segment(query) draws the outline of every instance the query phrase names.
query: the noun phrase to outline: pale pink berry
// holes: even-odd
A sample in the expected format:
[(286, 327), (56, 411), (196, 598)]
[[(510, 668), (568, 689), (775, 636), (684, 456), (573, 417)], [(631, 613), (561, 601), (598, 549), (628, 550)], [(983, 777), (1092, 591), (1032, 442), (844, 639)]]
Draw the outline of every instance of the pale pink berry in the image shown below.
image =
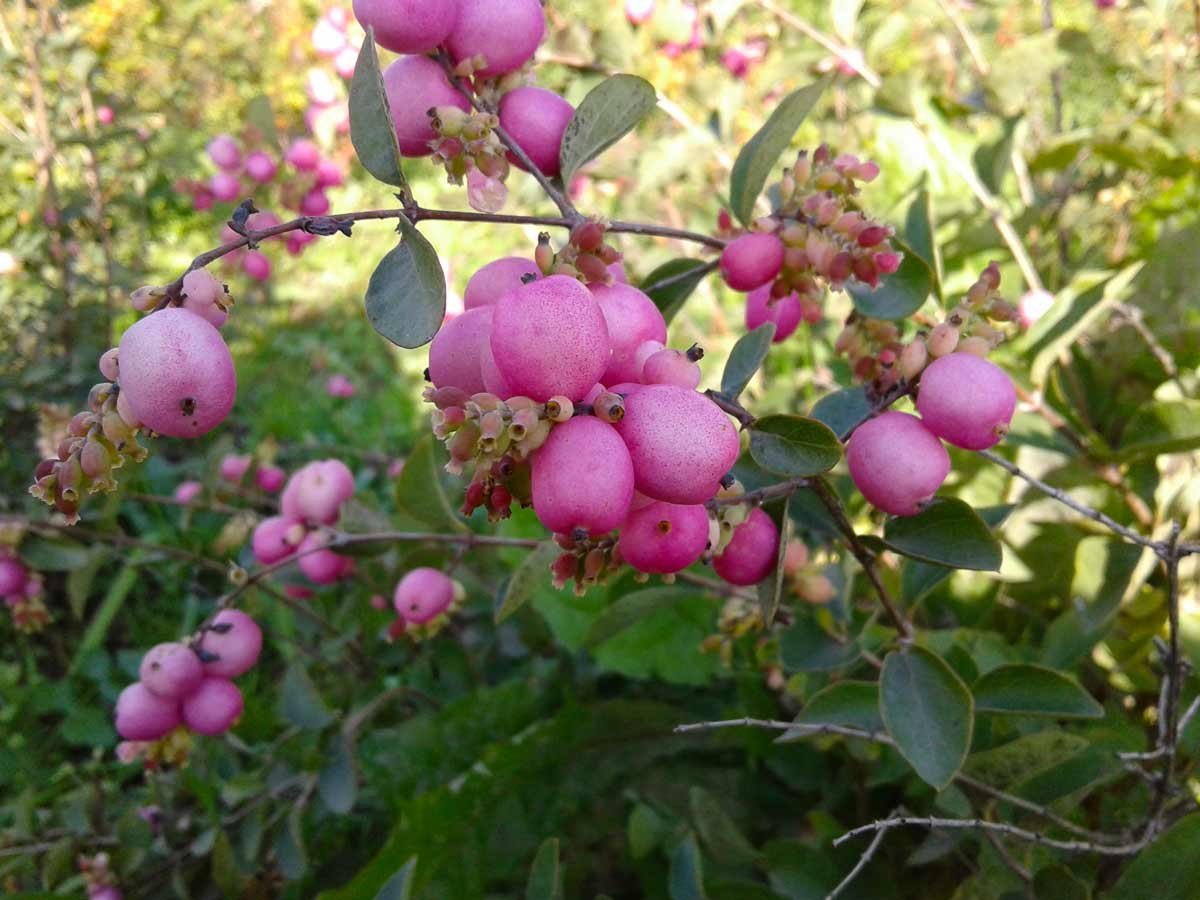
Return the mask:
[(468, 204), (477, 211), (487, 213), (498, 213), (504, 208), (508, 195), (508, 187), (500, 177), (494, 177), (487, 175), (478, 168), (470, 168), (467, 173), (467, 188)]
[(297, 560), (299, 568), (308, 579), (317, 584), (325, 585), (334, 583), (346, 575), (349, 570), (349, 558), (345, 557), (325, 548), (331, 538), (318, 530), (308, 534), (297, 548)]
[(612, 351), (612, 355), (600, 380), (606, 383), (641, 381), (641, 370), (637, 357), (638, 350), (644, 343), (652, 341), (662, 344), (666, 341), (667, 331), (665, 320), (654, 302), (642, 291), (626, 284), (616, 283), (609, 285), (594, 283), (588, 287), (604, 315)]
[(206, 677), (194, 691), (183, 700), (181, 707), (183, 722), (191, 731), (201, 735), (214, 736), (222, 734), (229, 730), (242, 714), (244, 702), (241, 692), (234, 683), (226, 678), (216, 677)]
[(533, 56), (544, 35), (545, 23), (542, 6), (538, 0), (459, 0), (458, 20), (447, 38), (446, 45), (455, 63), (481, 56), (486, 60), (486, 66), (476, 70), (477, 75), (488, 78), (518, 69)]
[(232, 357), (216, 328), (201, 317), (181, 308), (166, 308), (143, 318), (126, 330), (119, 345), (121, 376), (120, 396), (125, 397), (138, 421), (155, 432), (174, 437), (199, 437), (219, 425), (232, 409), (236, 394), (236, 379)]
[(222, 134), (213, 138), (208, 144), (207, 149), (208, 154), (213, 163), (223, 170), (230, 171), (236, 170), (241, 165), (241, 153), (236, 139), (227, 134)]
[(247, 251), (242, 258), (242, 269), (251, 278), (258, 281), (266, 281), (270, 276), (272, 268), (269, 258), (259, 251)]
[(311, 38), (313, 49), (320, 55), (328, 57), (336, 56), (346, 45), (346, 36), (344, 30), (340, 28), (326, 16), (321, 16), (312, 30)]
[(785, 249), (782, 241), (775, 234), (761, 233), (749, 233), (736, 238), (725, 247), (720, 258), (720, 271), (727, 284), (735, 290), (748, 292), (771, 282), (779, 275), (783, 265)]
[(320, 160), (320, 152), (318, 148), (313, 142), (306, 139), (297, 139), (289, 146), (284, 159), (297, 170), (308, 172), (316, 170)]
[(184, 505), (189, 504), (198, 496), (203, 492), (203, 486), (199, 481), (189, 480), (179, 484), (175, 490), (172, 498), (177, 502)]
[(338, 459), (310, 462), (294, 473), (289, 480), (281, 497), (281, 510), (284, 515), (300, 519), (315, 524), (333, 525), (337, 520), (341, 505), (351, 498), (354, 491), (354, 477), (348, 467)]
[(250, 455), (226, 454), (220, 461), (218, 469), (219, 476), (223, 479), (235, 484), (241, 481), (253, 463), (253, 459)]
[(283, 469), (272, 465), (264, 465), (257, 469), (255, 475), (255, 481), (260, 490), (271, 494), (276, 493), (282, 489), (286, 481), (286, 474)]
[(888, 411), (858, 427), (847, 444), (847, 461), (851, 478), (864, 497), (877, 508), (894, 515), (909, 516), (918, 513), (925, 502), (932, 498), (945, 479), (950, 469), (949, 455), (939, 439), (916, 416), (896, 411)]
[(119, 888), (109, 885), (103, 885), (94, 890), (89, 890), (88, 900), (123, 900), (124, 894)]
[(277, 169), (276, 163), (266, 152), (256, 151), (246, 157), (244, 167), (246, 175), (254, 181), (260, 183), (270, 182), (275, 176)]
[(430, 344), (429, 357), (429, 372), (432, 383), (437, 387), (457, 387), (469, 395), (487, 391), (481, 368), (482, 349), (489, 343), (493, 316), (493, 306), (484, 306), (467, 310), (442, 327)]
[(399, 150), (404, 156), (415, 157), (427, 155), (433, 151), (429, 143), (435, 136), (428, 112), (432, 108), (440, 106), (453, 106), (466, 112), (470, 110), (470, 103), (449, 82), (445, 73), (439, 64), (425, 56), (404, 56), (392, 63), (383, 74), (384, 85), (397, 135)]
[(161, 697), (153, 693), (142, 682), (135, 682), (124, 689), (118, 697), (115, 714), (115, 727), (120, 737), (132, 741), (154, 741), (164, 736), (175, 728), (180, 722), (179, 702)]
[(432, 50), (445, 41), (457, 19), (457, 3), (452, 0), (354, 0), (353, 7), (355, 17), (363, 28), (374, 27), (376, 40), (380, 46), (397, 53), (421, 54)]
[(708, 398), (694, 391), (673, 385), (648, 385), (628, 395), (625, 400), (625, 414), (616, 426), (628, 449), (633, 463), (637, 490), (655, 499), (684, 505), (702, 503), (715, 495), (723, 478), (736, 461), (740, 448), (738, 432), (732, 421)]
[(523, 286), (505, 295), (494, 306), (490, 346), (496, 363), (509, 386), (521, 394), (542, 402), (560, 393), (575, 402), (581, 399), (602, 376), (610, 359), (610, 344), (604, 314), (588, 289), (571, 277), (554, 275)]
[(623, 260), (619, 259), (607, 266), (608, 273), (614, 282), (624, 284), (628, 283), (628, 279)]
[(396, 585), (393, 597), (393, 605), (397, 613), (406, 621), (413, 624), (425, 624), (449, 609), (455, 598), (456, 590), (455, 582), (442, 572), (431, 567), (418, 567), (407, 572)]
[(115, 113), (113, 109), (106, 105), (96, 108), (96, 120), (102, 125), (110, 125), (115, 119)]
[(653, 15), (655, 10), (655, 0), (625, 0), (624, 5), (625, 14), (630, 23), (636, 25), (642, 24), (649, 20)]
[[(554, 92), (539, 87), (528, 86), (516, 88), (504, 94), (499, 105), (500, 124), (535, 165), (547, 176), (556, 177), (561, 171), (559, 156), (563, 134), (574, 113), (572, 105)], [(516, 157), (510, 154), (509, 158), (515, 165), (522, 166)]]
[(697, 363), (691, 359), (687, 352), (674, 349), (664, 349), (653, 354), (645, 360), (642, 371), (642, 379), (645, 384), (671, 384), (693, 390), (697, 387), (701, 379), (701, 372)]
[(468, 310), (478, 307), (494, 305), (504, 294), (523, 285), (523, 279), (530, 275), (535, 280), (541, 277), (541, 273), (533, 260), (521, 257), (504, 257), (484, 265), (472, 275), (466, 286), (463, 296), (464, 307)]
[(255, 665), (262, 650), (262, 631), (252, 618), (239, 610), (223, 609), (214, 617), (210, 626), (204, 630), (198, 645), (203, 652), (202, 656), (216, 657), (202, 662), (206, 676), (220, 678), (235, 678), (245, 673)]
[(713, 559), (713, 570), (724, 580), (734, 585), (745, 586), (756, 584), (764, 579), (775, 566), (779, 544), (779, 530), (769, 515), (758, 507), (753, 508), (745, 521), (735, 527), (732, 538), (721, 554)]
[(209, 181), (209, 191), (215, 200), (222, 202), (230, 202), (238, 198), (241, 192), (241, 185), (239, 179), (233, 174), (226, 172), (217, 172)]
[(629, 452), (613, 427), (591, 416), (578, 416), (553, 428), (546, 442), (532, 457), (531, 486), (534, 512), (545, 527), (557, 533), (569, 534), (579, 528), (596, 535), (608, 532), (620, 525), (628, 513), (634, 489), (634, 474)]
[(103, 377), (112, 382), (116, 382), (119, 377), (119, 359), (118, 348), (112, 348), (102, 354), (99, 360), (99, 368)]
[(995, 445), (1006, 435), (1016, 406), (1016, 391), (1012, 380), (1007, 373), (993, 363), (969, 352), (957, 352), (937, 359), (926, 368), (921, 376), (917, 404), (923, 423), (932, 433), (958, 447), (971, 450), (982, 450)]
[(179, 642), (160, 643), (146, 653), (142, 660), (139, 671), (140, 682), (149, 690), (160, 697), (170, 700), (180, 700), (196, 688), (204, 677), (204, 669), (197, 654), (189, 647)]
[(323, 190), (319, 189), (315, 189), (305, 194), (301, 201), (300, 211), (303, 215), (310, 216), (322, 216), (329, 212), (331, 204), (327, 196)]
[(752, 330), (769, 321), (774, 323), (776, 329), (772, 340), (776, 343), (783, 341), (794, 332), (804, 317), (804, 309), (798, 294), (793, 292), (782, 298), (772, 298), (771, 283), (748, 292), (745, 314), (745, 323), (747, 330)]
[(637, 382), (641, 381), (645, 362), (651, 356), (665, 348), (664, 342), (657, 340), (651, 340), (641, 343), (636, 349), (634, 355), (634, 360), (635, 378), (630, 380)]
[(24, 590), (28, 576), (27, 570), (21, 562), (13, 557), (3, 556), (0, 560), (0, 596), (7, 596), (20, 593)]
[(296, 548), (296, 535), (304, 533), (304, 527), (300, 520), (287, 516), (274, 516), (262, 520), (254, 530), (251, 540), (252, 553), (260, 564), (269, 565), (279, 562), (292, 554)]
[(352, 47), (346, 47), (337, 54), (334, 61), (334, 67), (336, 72), (342, 77), (348, 79), (352, 77), (356, 67), (358, 51)]
[(339, 398), (349, 398), (355, 396), (356, 390), (354, 383), (345, 375), (341, 373), (336, 373), (327, 379), (325, 387), (326, 392), (329, 396)]
[(228, 311), (223, 307), (226, 297), (225, 286), (205, 269), (201, 268), (188, 272), (182, 279), (183, 308), (200, 316), (215, 327), (220, 328), (228, 318)]
[(1054, 295), (1044, 290), (1031, 290), (1021, 296), (1018, 302), (1018, 321), (1022, 328), (1027, 329), (1044, 316), (1054, 304)]
[(193, 209), (199, 212), (209, 211), (214, 207), (216, 199), (210, 190), (206, 187), (201, 186), (193, 193)]
[(316, 170), (316, 188), (338, 187), (343, 185), (345, 180), (345, 173), (341, 165), (336, 160), (328, 159), (322, 159), (319, 163)]
[(709, 537), (709, 517), (704, 505), (679, 505), (651, 500), (630, 513), (621, 529), (619, 548), (622, 559), (638, 571), (654, 574), (669, 574), (683, 570), (697, 561), (707, 548)]

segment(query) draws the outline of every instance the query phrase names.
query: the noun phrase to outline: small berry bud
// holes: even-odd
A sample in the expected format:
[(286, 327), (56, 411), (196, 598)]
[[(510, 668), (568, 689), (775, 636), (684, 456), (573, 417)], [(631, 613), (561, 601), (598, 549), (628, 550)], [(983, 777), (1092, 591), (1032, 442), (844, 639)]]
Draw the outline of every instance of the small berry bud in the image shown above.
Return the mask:
[(906, 346), (899, 356), (898, 365), (899, 374), (907, 380), (911, 381), (916, 378), (925, 367), (928, 357), (928, 351), (923, 340), (917, 338), (910, 344)]
[(605, 422), (614, 423), (620, 421), (624, 416), (625, 411), (623, 398), (618, 394), (606, 391), (597, 398), (593, 406), (595, 416)]
[(975, 356), (983, 358), (987, 356), (991, 349), (991, 344), (986, 338), (976, 335), (967, 338), (961, 341), (957, 347), (957, 351), (971, 354)]
[(574, 406), (571, 400), (564, 396), (560, 396), (551, 397), (546, 404), (546, 414), (549, 419), (554, 422), (564, 422), (570, 419), (574, 414)]
[(959, 329), (943, 322), (932, 329), (926, 343), (929, 355), (936, 359), (954, 352), (959, 342)]

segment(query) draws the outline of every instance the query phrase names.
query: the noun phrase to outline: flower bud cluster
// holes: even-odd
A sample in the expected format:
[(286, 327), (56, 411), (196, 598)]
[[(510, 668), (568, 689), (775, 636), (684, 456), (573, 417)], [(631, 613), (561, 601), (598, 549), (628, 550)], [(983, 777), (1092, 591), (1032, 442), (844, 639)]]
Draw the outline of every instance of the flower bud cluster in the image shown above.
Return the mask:
[[(563, 551), (551, 565), (552, 583), (556, 589), (563, 589), (568, 582), (573, 582), (575, 596), (583, 596), (590, 586), (604, 582), (608, 576), (621, 570), (623, 563), (619, 547), (619, 538), (612, 534), (592, 537), (583, 529), (577, 529), (573, 535), (557, 534), (553, 538)], [(669, 583), (674, 581), (673, 574), (664, 574), (662, 579)], [(639, 572), (638, 580), (645, 582), (649, 576)]]
[(427, 111), (435, 137), (430, 143), (433, 161), (444, 166), (449, 184), (461, 185), (467, 179), (469, 204), (480, 212), (500, 212), (507, 198), (506, 180), (510, 172), (507, 149), (494, 131), (500, 120), (496, 114), (483, 111), (465, 111), (456, 106), (436, 106)]
[(622, 254), (613, 246), (606, 242), (607, 223), (599, 219), (591, 219), (577, 225), (571, 230), (568, 244), (556, 252), (551, 247), (549, 234), (542, 232), (533, 258), (544, 276), (554, 274), (569, 276), (588, 284), (612, 284), (614, 280), (611, 268), (621, 262)]

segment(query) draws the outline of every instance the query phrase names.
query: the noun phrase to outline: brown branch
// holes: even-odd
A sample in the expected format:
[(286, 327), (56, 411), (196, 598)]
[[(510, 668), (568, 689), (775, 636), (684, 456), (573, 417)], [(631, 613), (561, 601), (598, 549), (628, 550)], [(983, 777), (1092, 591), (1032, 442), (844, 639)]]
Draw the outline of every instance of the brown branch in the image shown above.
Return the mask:
[(704, 392), (709, 399), (723, 411), (737, 420), (740, 424), (742, 429), (751, 428), (757, 419), (750, 413), (736, 400), (731, 400), (719, 391), (709, 389)]

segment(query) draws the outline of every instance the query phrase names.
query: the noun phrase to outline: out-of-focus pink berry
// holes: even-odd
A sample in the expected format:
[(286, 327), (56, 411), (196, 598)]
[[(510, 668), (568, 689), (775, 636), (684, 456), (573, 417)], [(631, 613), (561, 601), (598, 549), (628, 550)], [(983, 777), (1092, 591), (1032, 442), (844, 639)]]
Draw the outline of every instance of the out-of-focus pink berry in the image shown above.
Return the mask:
[(713, 559), (713, 570), (724, 580), (734, 585), (745, 586), (756, 584), (768, 575), (774, 567), (777, 558), (779, 542), (779, 531), (771, 517), (758, 507), (752, 509), (746, 520), (735, 528), (732, 539), (721, 554)]
[(969, 450), (987, 449), (1000, 441), (1007, 433), (1016, 406), (1016, 392), (1012, 379), (994, 363), (968, 352), (955, 352), (937, 359), (924, 370), (920, 381), (917, 406), (924, 424), (932, 433), (954, 445)]
[(261, 151), (256, 151), (247, 156), (245, 162), (245, 174), (254, 181), (260, 183), (270, 182), (275, 176), (277, 169), (276, 163), (269, 155)]
[(339, 398), (349, 398), (355, 395), (356, 389), (352, 381), (345, 375), (341, 373), (335, 373), (327, 379), (325, 387), (326, 392), (329, 396)]
[(768, 321), (775, 323), (776, 330), (772, 340), (777, 343), (783, 341), (795, 331), (804, 316), (804, 309), (799, 296), (794, 292), (782, 298), (772, 298), (771, 285), (767, 284), (748, 293), (745, 315), (746, 328), (751, 331)]
[(241, 715), (244, 701), (240, 690), (229, 679), (218, 677), (206, 677), (194, 691), (183, 700), (181, 708), (183, 722), (192, 731), (200, 735), (214, 736), (222, 734), (229, 730)]
[(347, 572), (346, 558), (329, 549), (325, 549), (330, 539), (328, 535), (318, 531), (313, 531), (306, 536), (297, 549), (299, 568), (308, 579), (317, 584), (333, 584)]
[(235, 138), (227, 134), (222, 134), (212, 138), (207, 147), (207, 151), (210, 158), (217, 167), (227, 172), (236, 170), (241, 165), (241, 153), (238, 143)]
[(235, 484), (240, 482), (252, 465), (253, 460), (251, 455), (227, 454), (220, 460), (218, 472), (221, 478)]
[(204, 652), (217, 658), (202, 662), (206, 675), (218, 678), (234, 678), (243, 674), (255, 665), (261, 652), (262, 644), (262, 631), (252, 618), (240, 610), (224, 609), (215, 616), (209, 628), (204, 631), (198, 646)]
[(317, 21), (312, 31), (311, 38), (313, 48), (320, 56), (333, 57), (347, 46), (346, 36), (344, 30), (338, 27), (326, 16), (322, 16)]
[(209, 211), (214, 207), (216, 199), (211, 190), (206, 187), (200, 187), (195, 192), (192, 199), (193, 209), (199, 212)]
[(294, 168), (299, 171), (315, 171), (321, 158), (320, 152), (316, 145), (307, 139), (297, 139), (289, 147), (284, 159)]
[(28, 574), (26, 569), (22, 563), (14, 557), (6, 556), (0, 556), (0, 596), (7, 596), (17, 594), (24, 590)]
[(198, 656), (190, 647), (178, 642), (158, 644), (147, 652), (140, 665), (139, 676), (142, 684), (153, 693), (165, 699), (178, 701), (195, 689), (204, 677), (203, 667)]
[(407, 572), (397, 584), (393, 597), (393, 605), (397, 613), (406, 621), (413, 624), (423, 624), (435, 618), (449, 608), (455, 599), (456, 589), (454, 581), (441, 571), (428, 567), (418, 567)]
[(334, 66), (335, 70), (339, 76), (345, 79), (349, 79), (353, 76), (357, 62), (358, 50), (352, 47), (347, 47), (338, 53), (334, 59)]
[(190, 480), (180, 483), (176, 488), (173, 495), (173, 499), (181, 504), (188, 504), (198, 496), (203, 490), (203, 486), (199, 481)]
[(644, 24), (653, 16), (656, 4), (654, 0), (625, 0), (624, 5), (625, 15), (630, 23), (636, 25)]
[(118, 697), (115, 716), (115, 727), (120, 737), (132, 741), (153, 741), (163, 737), (180, 723), (179, 701), (165, 699), (153, 693), (142, 682), (135, 682), (124, 689)]
[(241, 185), (237, 176), (226, 172), (218, 172), (211, 177), (209, 184), (209, 190), (214, 199), (221, 202), (230, 202), (238, 198), (241, 192)]
[(270, 565), (281, 561), (294, 553), (298, 543), (295, 539), (296, 535), (303, 535), (304, 527), (299, 519), (287, 516), (274, 516), (262, 520), (254, 530), (251, 541), (252, 551), (257, 561), (264, 565)]
[(345, 173), (342, 167), (336, 160), (328, 159), (322, 159), (318, 165), (316, 172), (316, 188), (338, 187), (343, 185), (345, 180)]
[(264, 254), (259, 251), (250, 250), (246, 252), (242, 259), (242, 267), (247, 276), (258, 281), (265, 281), (270, 277), (272, 269), (270, 259)]
[(283, 469), (272, 465), (262, 465), (255, 472), (255, 482), (259, 489), (267, 493), (276, 493), (283, 488), (286, 481), (286, 474)]
[(720, 258), (720, 271), (727, 284), (735, 290), (747, 292), (773, 281), (782, 269), (785, 249), (782, 241), (775, 234), (759, 233), (749, 233), (736, 238), (725, 247)]
[(1018, 302), (1018, 320), (1022, 328), (1027, 329), (1044, 316), (1054, 304), (1054, 295), (1044, 290), (1034, 289), (1022, 295)]
[(938, 437), (915, 416), (896, 411), (888, 411), (858, 427), (847, 444), (847, 461), (851, 477), (858, 489), (870, 503), (885, 512), (900, 516), (915, 515), (940, 487), (950, 470), (950, 457)]
[(324, 191), (319, 189), (314, 189), (306, 194), (302, 199), (300, 206), (300, 212), (305, 215), (310, 216), (322, 216), (329, 212), (330, 207), (330, 203)]
[(354, 493), (354, 478), (348, 467), (338, 459), (310, 462), (294, 473), (288, 482), (281, 497), (281, 509), (283, 514), (304, 520), (314, 524), (333, 525), (337, 520), (340, 508)]
[(102, 125), (111, 125), (115, 119), (115, 113), (113, 109), (105, 104), (96, 108), (96, 120)]

